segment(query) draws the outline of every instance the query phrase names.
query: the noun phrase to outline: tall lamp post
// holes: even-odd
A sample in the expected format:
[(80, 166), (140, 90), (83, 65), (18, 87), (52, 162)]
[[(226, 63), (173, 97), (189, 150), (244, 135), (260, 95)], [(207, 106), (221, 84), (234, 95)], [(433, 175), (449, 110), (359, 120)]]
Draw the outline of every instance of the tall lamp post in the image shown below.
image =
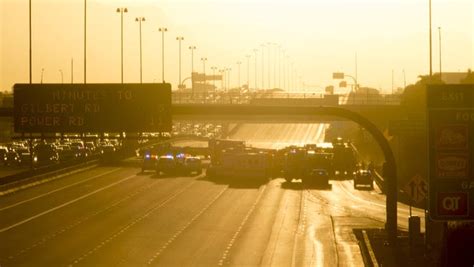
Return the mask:
[(250, 88), (250, 83), (249, 85), (250, 75), (250, 59), (251, 55), (247, 55), (245, 56), (247, 59), (247, 81), (246, 83), (249, 90)]
[(191, 73), (195, 72), (194, 71), (194, 50), (196, 50), (196, 46), (189, 46), (189, 48), (191, 51)]
[(258, 83), (257, 76), (257, 61), (258, 49), (254, 49), (253, 51), (255, 56), (255, 72), (254, 76), (255, 74), (254, 80), (255, 78), (255, 90), (258, 90), (258, 85), (257, 81)]
[(86, 83), (86, 78), (87, 70), (86, 72), (87, 60), (87, 45), (86, 47), (87, 41), (87, 0), (84, 0), (84, 83)]
[(242, 62), (240, 61), (239, 61), (236, 63), (238, 67), (238, 85), (237, 85), (239, 89), (241, 88), (240, 77), (240, 67)]
[(206, 68), (205, 64), (207, 60), (206, 56), (205, 58), (204, 56), (202, 59), (201, 57), (201, 60), (203, 64), (203, 73), (205, 76), (206, 72)]
[(211, 70), (213, 71), (213, 83), (214, 91), (216, 87), (215, 86), (215, 72), (217, 69), (217, 67), (213, 66), (211, 66)]
[(162, 82), (165, 83), (165, 65), (164, 42), (164, 33), (168, 31), (167, 28), (163, 27), (159, 28), (159, 30), (162, 34)]
[(268, 61), (267, 59), (268, 67), (268, 88), (271, 89), (271, 59), (270, 54), (271, 56), (271, 51), (272, 43), (268, 42), (267, 44), (268, 52)]
[(224, 69), (227, 71), (227, 87), (229, 91), (231, 88), (231, 70), (233, 69), (229, 68)]
[(41, 76), (40, 83), (43, 84), (43, 78), (44, 70), (46, 69), (42, 68), (41, 71)]
[(127, 8), (119, 7), (121, 8), (117, 8), (116, 12), (119, 13), (120, 13), (121, 17), (121, 83), (125, 82), (124, 81), (123, 74), (123, 66), (124, 68), (123, 59), (123, 14), (128, 12), (128, 10)]
[(440, 79), (442, 79), (442, 61), (441, 50), (442, 52), (441, 47), (442, 43), (441, 42), (441, 27), (438, 27), (439, 39), (439, 67)]
[(184, 37), (180, 36), (176, 37), (176, 40), (178, 40), (179, 46), (179, 75), (178, 88), (181, 88), (181, 43), (184, 39)]
[(32, 9), (32, 5), (31, 0), (29, 0), (29, 82), (31, 85), (32, 81)]
[(61, 84), (65, 83), (64, 82), (64, 77), (62, 69), (59, 69), (61, 80)]
[(264, 79), (265, 81), (264, 68), (264, 54), (265, 44), (261, 44), (261, 54), (262, 60), (261, 58), (262, 68), (261, 66), (262, 72), (261, 78), (262, 80), (262, 87), (263, 91), (265, 88)]
[(142, 83), (142, 22), (146, 21), (144, 17), (136, 17), (135, 21), (139, 22), (139, 42), (140, 60), (140, 83)]

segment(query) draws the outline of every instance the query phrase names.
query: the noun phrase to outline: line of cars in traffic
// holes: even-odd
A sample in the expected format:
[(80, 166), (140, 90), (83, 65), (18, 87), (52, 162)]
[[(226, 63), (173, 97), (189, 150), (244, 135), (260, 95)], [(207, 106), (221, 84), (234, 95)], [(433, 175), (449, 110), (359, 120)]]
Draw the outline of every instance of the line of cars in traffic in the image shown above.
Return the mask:
[(169, 143), (165, 143), (146, 148), (141, 152), (143, 159), (141, 168), (142, 172), (149, 171), (155, 171), (159, 175), (190, 175), (194, 174), (199, 175), (202, 173), (202, 161), (200, 157), (190, 155), (178, 147), (172, 147)]
[(87, 140), (63, 138), (49, 141), (39, 139), (35, 139), (30, 141), (22, 140), (6, 143), (0, 145), (0, 163), (5, 166), (19, 167), (26, 166), (39, 167), (64, 162), (83, 159), (100, 154), (109, 154), (114, 152), (121, 148), (121, 142), (117, 139), (99, 139)]
[[(294, 179), (299, 179), (304, 183), (312, 186), (317, 185), (325, 188), (330, 187), (329, 180), (341, 178), (346, 179), (353, 179), (354, 189), (365, 188), (374, 189), (374, 182), (371, 169), (355, 162), (355, 156), (352, 150), (348, 149), (338, 150), (339, 142), (310, 144), (303, 147), (291, 146), (280, 150), (260, 149), (246, 146), (244, 140), (210, 139), (205, 154), (210, 155), (210, 163), (205, 174), (209, 177), (218, 177), (229, 178), (233, 177), (246, 178), (267, 178), (284, 177), (289, 184)], [(142, 159), (142, 172), (153, 170), (159, 175), (178, 175), (201, 174), (203, 168), (201, 158), (190, 155), (195, 153), (188, 154), (186, 148), (173, 147), (168, 143), (163, 143), (145, 148), (137, 153)]]

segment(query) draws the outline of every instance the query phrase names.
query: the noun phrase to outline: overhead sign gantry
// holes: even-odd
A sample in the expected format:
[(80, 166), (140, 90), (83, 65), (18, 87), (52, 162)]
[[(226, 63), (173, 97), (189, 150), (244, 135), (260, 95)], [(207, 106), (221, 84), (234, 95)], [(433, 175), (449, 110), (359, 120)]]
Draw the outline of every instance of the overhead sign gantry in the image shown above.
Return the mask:
[(69, 132), (73, 133), (96, 132), (162, 132), (171, 130), (171, 84), (152, 84), (15, 84), (14, 89), (14, 128), (17, 133), (60, 133)]

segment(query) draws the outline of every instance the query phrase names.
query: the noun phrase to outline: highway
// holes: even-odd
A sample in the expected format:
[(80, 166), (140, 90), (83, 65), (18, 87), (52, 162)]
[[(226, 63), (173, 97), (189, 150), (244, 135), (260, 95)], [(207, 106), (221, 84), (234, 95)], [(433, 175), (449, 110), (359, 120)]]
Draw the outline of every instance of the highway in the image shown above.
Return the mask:
[[(331, 188), (307, 188), (298, 181), (288, 182), (281, 178), (270, 180), (247, 180), (239, 179), (213, 180), (203, 175), (191, 177), (157, 177), (154, 172), (140, 173), (140, 165), (131, 160), (126, 164), (115, 166), (101, 166), (33, 187), (0, 197), (0, 266), (185, 266), (189, 265), (214, 266), (363, 266), (363, 260), (352, 228), (366, 228), (383, 227), (385, 216), (385, 197), (377, 187), (373, 190), (354, 190), (351, 180), (330, 181)], [(300, 144), (324, 140), (324, 124), (293, 124), (269, 125), (245, 124), (230, 138), (247, 140), (249, 144), (274, 148), (293, 143)], [(407, 229), (408, 206), (398, 204), (399, 227)], [(423, 210), (413, 209), (414, 214), (422, 217)]]

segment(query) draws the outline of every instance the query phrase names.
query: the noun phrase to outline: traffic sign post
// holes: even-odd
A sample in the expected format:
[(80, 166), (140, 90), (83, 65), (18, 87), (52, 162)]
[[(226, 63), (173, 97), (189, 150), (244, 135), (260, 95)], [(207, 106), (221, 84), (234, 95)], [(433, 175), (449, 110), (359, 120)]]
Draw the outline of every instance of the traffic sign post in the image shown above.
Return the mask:
[[(419, 175), (414, 175), (405, 186), (404, 190), (410, 197), (412, 202), (417, 203), (418, 203), (425, 199), (426, 196), (428, 192), (427, 184), (423, 178)], [(410, 206), (410, 211), (411, 209), (411, 204)], [(410, 217), (411, 215), (411, 210), (410, 212)]]
[(427, 116), (429, 151), (429, 211), (432, 219), (444, 221), (451, 220), (474, 220), (474, 112), (474, 85), (429, 85), (427, 89)]

